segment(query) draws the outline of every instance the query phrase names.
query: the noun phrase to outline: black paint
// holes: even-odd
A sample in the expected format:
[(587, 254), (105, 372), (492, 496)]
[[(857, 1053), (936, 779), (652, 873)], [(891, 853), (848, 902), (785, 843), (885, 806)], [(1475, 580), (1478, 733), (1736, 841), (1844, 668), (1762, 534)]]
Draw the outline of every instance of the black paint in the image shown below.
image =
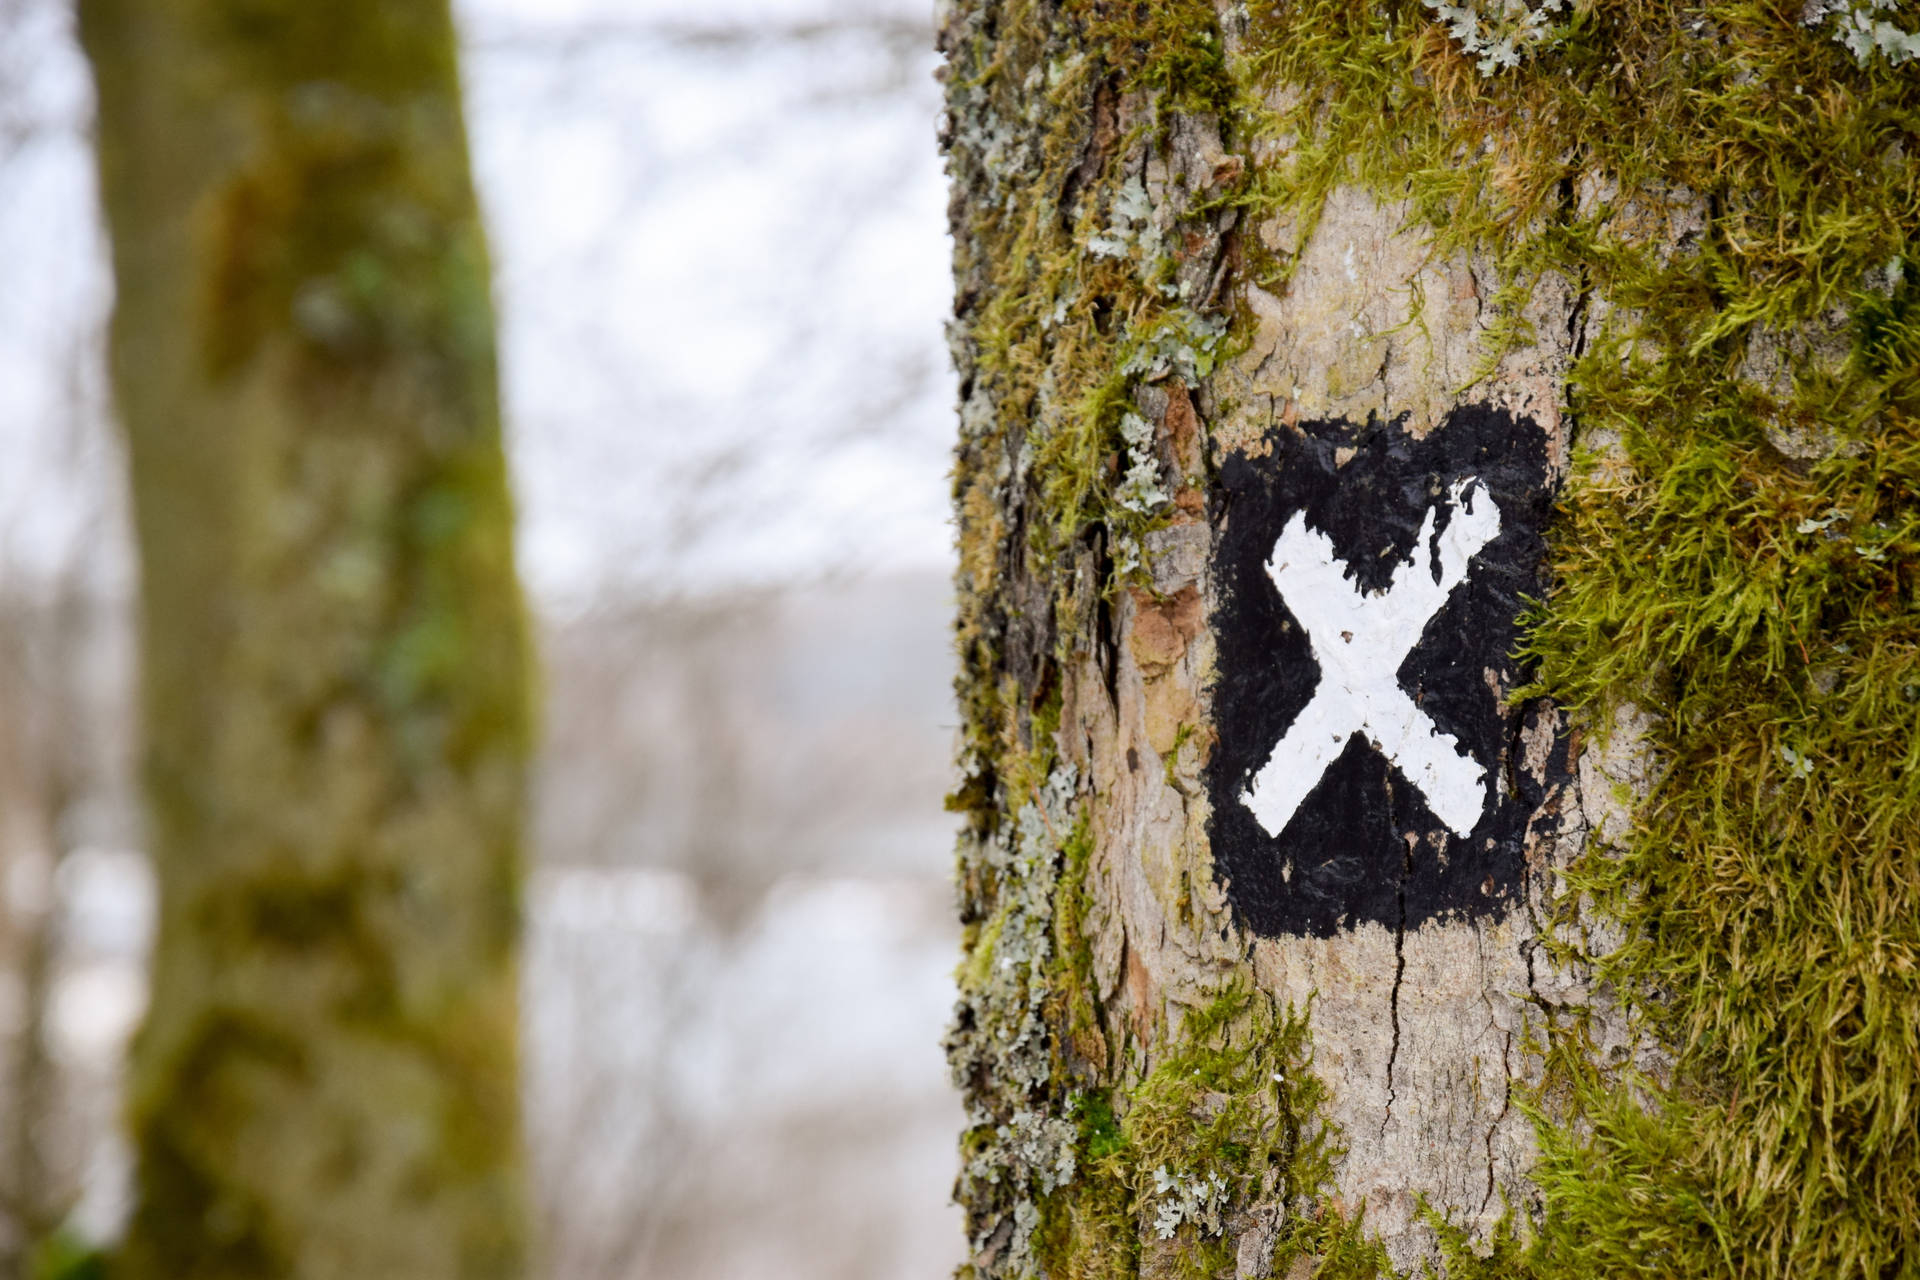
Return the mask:
[[(1525, 681), (1514, 658), (1524, 600), (1545, 593), (1543, 531), (1552, 511), (1552, 479), (1544, 433), (1532, 421), (1482, 406), (1464, 406), (1424, 439), (1411, 438), (1400, 423), (1321, 422), (1273, 430), (1268, 456), (1231, 455), (1224, 463), (1216, 496), (1214, 570), (1219, 602), (1213, 621), (1220, 670), (1213, 701), (1220, 739), (1208, 766), (1215, 868), (1243, 922), (1261, 935), (1329, 935), (1367, 920), (1409, 928), (1439, 916), (1480, 916), (1504, 909), (1521, 883), (1527, 828), (1568, 772), (1565, 744), (1557, 744), (1543, 778), (1518, 767), (1521, 731), (1554, 711), (1538, 703), (1515, 709), (1500, 705), (1485, 677), (1490, 668), (1508, 690)], [(1320, 676), (1306, 634), (1287, 611), (1264, 566), (1287, 519), (1302, 508), (1366, 590), (1383, 589), (1398, 565), (1411, 560), (1421, 522), (1454, 481), (1476, 476), (1500, 504), (1501, 532), (1471, 560), (1468, 576), (1432, 618), (1397, 673), (1398, 683), (1432, 720), (1503, 780), (1498, 801), (1487, 805), (1469, 837), (1459, 838), (1428, 810), (1421, 792), (1361, 735), (1354, 735), (1277, 837), (1269, 837), (1242, 802), (1247, 786), (1314, 692)]]

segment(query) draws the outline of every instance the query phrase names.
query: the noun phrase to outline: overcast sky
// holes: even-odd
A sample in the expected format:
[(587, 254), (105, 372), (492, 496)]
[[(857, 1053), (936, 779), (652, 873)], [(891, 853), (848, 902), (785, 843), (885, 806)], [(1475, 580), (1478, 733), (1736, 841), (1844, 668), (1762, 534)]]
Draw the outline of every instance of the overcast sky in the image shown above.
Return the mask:
[[(940, 329), (949, 294), (944, 187), (933, 137), (938, 107), (926, 5), (898, 0), (472, 0), (462, 5), (470, 129), (496, 256), (511, 446), (522, 513), (523, 570), (537, 597), (557, 605), (615, 590), (705, 590), (847, 572), (942, 568), (949, 558), (946, 487), (952, 391)], [(44, 568), (72, 550), (84, 512), (101, 504), (102, 459), (72, 457), (58, 409), (92, 366), (76, 339), (97, 324), (107, 297), (86, 142), (87, 81), (58, 0), (10, 0), (22, 25), (0, 35), (0, 78), (22, 109), (0, 116), (0, 241), (8, 250), (0, 319), (0, 565), (15, 573)], [(83, 535), (89, 561), (113, 577), (112, 539)]]

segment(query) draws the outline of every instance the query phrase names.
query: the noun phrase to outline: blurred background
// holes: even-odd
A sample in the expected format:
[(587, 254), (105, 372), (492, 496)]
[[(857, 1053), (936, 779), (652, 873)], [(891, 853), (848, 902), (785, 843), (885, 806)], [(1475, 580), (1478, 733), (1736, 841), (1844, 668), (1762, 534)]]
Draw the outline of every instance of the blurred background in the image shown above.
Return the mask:
[[(947, 889), (952, 825), (940, 810), (952, 740), (946, 477), (952, 391), (940, 326), (949, 290), (927, 0), (463, 0), (468, 122), (493, 241), (523, 574), (541, 628), (545, 711), (523, 990), (529, 1132), (549, 1277), (934, 1277), (960, 1261), (960, 1219), (948, 1202), (962, 1115), (940, 1056), (956, 942)], [(132, 553), (101, 361), (109, 286), (88, 147), (90, 89), (65, 0), (0, 0), (0, 1277), (19, 1274), (19, 1242), (62, 1223), (93, 1239), (112, 1235), (126, 1209), (127, 1156), (115, 1133), (117, 1064), (143, 1006), (152, 903), (132, 772)]]

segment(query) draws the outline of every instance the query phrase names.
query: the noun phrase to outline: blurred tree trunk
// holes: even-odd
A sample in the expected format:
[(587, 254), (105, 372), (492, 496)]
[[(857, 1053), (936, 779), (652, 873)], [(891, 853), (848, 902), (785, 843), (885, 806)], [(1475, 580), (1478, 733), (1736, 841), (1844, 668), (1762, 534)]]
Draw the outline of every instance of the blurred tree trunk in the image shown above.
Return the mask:
[[(943, 16), (960, 407), (956, 478), (964, 957), (949, 1059), (971, 1107), (960, 1180), (973, 1277), (1372, 1275), (1450, 1259), (1455, 1274), (1910, 1274), (1920, 1253), (1920, 1145), (1913, 1137), (1915, 970), (1842, 958), (1919, 949), (1914, 758), (1920, 300), (1906, 266), (1916, 193), (1914, 38), (1873, 5), (1750, 6), (1358, 3), (1351, 0), (959, 0)], [(1842, 1023), (1875, 1047), (1834, 1057)], [(1867, 905), (1835, 866), (1877, 885)]]
[(501, 445), (488, 259), (469, 174), (453, 27), (445, 0), (82, 0), (79, 23), (99, 94), (99, 162), (117, 287), (111, 368), (128, 440), (142, 580), (145, 774), (161, 901), (151, 1007), (132, 1054), (129, 1112), (138, 1157), (137, 1202), (115, 1273), (133, 1277), (507, 1277), (521, 1274), (526, 1250), (516, 1067), (516, 958), (529, 664)]

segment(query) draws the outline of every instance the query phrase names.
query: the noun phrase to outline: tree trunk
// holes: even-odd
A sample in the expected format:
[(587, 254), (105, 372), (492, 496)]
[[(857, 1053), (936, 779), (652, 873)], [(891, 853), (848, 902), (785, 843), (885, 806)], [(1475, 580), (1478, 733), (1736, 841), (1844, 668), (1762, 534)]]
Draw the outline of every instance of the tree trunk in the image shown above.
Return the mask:
[(142, 581), (145, 771), (161, 903), (150, 1008), (132, 1055), (128, 1108), (138, 1155), (137, 1203), (116, 1271), (132, 1277), (505, 1277), (521, 1274), (525, 1247), (517, 1084), (515, 960), (529, 661), (501, 448), (487, 255), (470, 182), (450, 14), (441, 0), (314, 5), (267, 0), (82, 0), (79, 24), (98, 87), (100, 168), (117, 286), (111, 361), (130, 454)]
[(1440, 1264), (1449, 1274), (1920, 1275), (1920, 1052), (1920, 612), (1920, 295), (1903, 266), (1920, 190), (1914, 154), (1920, 42), (1875, 5), (1465, 4), (1351, 0), (960, 0), (943, 20), (961, 406), (955, 489), (959, 528), (961, 998), (948, 1052), (971, 1109), (960, 1181), (974, 1276), (1376, 1275)]

